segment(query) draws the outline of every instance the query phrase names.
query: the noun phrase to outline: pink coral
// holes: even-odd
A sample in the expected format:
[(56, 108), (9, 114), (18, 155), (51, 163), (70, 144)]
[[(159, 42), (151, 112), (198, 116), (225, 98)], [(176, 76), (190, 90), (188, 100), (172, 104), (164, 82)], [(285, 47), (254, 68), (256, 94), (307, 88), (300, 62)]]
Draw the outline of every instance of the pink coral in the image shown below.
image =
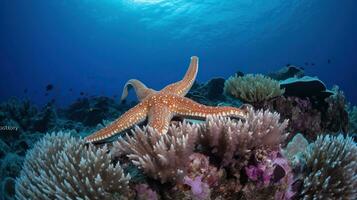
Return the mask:
[(158, 200), (157, 193), (150, 188), (149, 188), (147, 184), (139, 184), (135, 186), (135, 189), (137, 193), (137, 199), (140, 200)]
[(250, 166), (245, 168), (246, 173), (249, 179), (253, 181), (256, 181), (259, 186), (267, 186), (270, 182), (273, 172), (273, 170), (262, 164), (258, 164), (257, 166), (251, 165)]
[(187, 174), (187, 176), (191, 177), (202, 176), (202, 180), (208, 184), (210, 186), (217, 186), (220, 178), (221, 178), (222, 174), (222, 170), (217, 170), (217, 168), (209, 164), (209, 159), (206, 155), (198, 153), (194, 153), (188, 158), (190, 159), (190, 163), (188, 167)]
[(208, 199), (210, 195), (210, 190), (208, 184), (204, 182), (202, 182), (202, 176), (198, 176), (193, 179), (187, 176), (185, 176), (184, 179), (184, 184), (190, 185), (193, 199), (200, 200)]
[(287, 160), (281, 155), (279, 151), (272, 151), (266, 159), (256, 164), (245, 167), (246, 174), (251, 181), (255, 182), (258, 188), (272, 186), (278, 186), (278, 189), (276, 190), (275, 197), (276, 200), (286, 200), (291, 199), (295, 192), (292, 192), (293, 176), (292, 172)]

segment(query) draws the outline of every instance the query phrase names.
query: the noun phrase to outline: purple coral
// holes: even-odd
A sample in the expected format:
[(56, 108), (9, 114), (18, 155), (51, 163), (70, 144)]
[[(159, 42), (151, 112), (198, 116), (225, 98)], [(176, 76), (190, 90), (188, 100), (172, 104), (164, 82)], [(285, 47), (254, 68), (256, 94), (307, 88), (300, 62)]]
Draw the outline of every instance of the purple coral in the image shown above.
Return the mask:
[(250, 166), (245, 168), (246, 173), (249, 179), (253, 181), (256, 181), (259, 186), (267, 186), (270, 182), (270, 180), (273, 174), (273, 172), (272, 168), (268, 168), (267, 166), (262, 164), (258, 164), (257, 166), (251, 165)]
[(203, 181), (209, 185), (210, 186), (217, 186), (220, 178), (221, 178), (222, 174), (222, 170), (217, 170), (217, 168), (209, 164), (209, 159), (206, 155), (198, 153), (194, 153), (188, 158), (190, 159), (190, 163), (187, 170), (187, 175), (190, 177), (194, 177), (201, 176)]
[(137, 199), (140, 200), (158, 200), (157, 193), (150, 188), (149, 188), (147, 184), (139, 184), (135, 186), (135, 189), (137, 193)]
[(208, 199), (210, 195), (210, 190), (208, 184), (204, 182), (202, 182), (202, 176), (198, 176), (194, 178), (193, 179), (187, 176), (185, 176), (184, 179), (184, 184), (186, 184), (190, 186), (191, 188), (192, 195), (194, 199), (201, 200)]
[(250, 165), (244, 169), (249, 179), (257, 184), (257, 187), (267, 187), (271, 185), (282, 186), (281, 189), (278, 189), (275, 194), (275, 200), (286, 200), (290, 199), (295, 194), (292, 191), (293, 177), (292, 172), (287, 160), (283, 157), (279, 151), (272, 151), (266, 159), (254, 165)]

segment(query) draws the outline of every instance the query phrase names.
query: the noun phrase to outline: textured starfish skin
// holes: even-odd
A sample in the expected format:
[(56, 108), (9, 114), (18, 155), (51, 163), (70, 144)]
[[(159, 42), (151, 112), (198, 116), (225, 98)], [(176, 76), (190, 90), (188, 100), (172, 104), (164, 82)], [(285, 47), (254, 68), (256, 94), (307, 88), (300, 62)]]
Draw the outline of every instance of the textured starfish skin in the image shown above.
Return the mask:
[(246, 109), (242, 109), (233, 107), (215, 107), (202, 105), (188, 98), (184, 97), (192, 86), (196, 77), (198, 69), (198, 57), (193, 56), (191, 59), (190, 66), (182, 80), (167, 86), (160, 91), (156, 91), (147, 87), (141, 82), (135, 79), (131, 79), (125, 84), (122, 96), (122, 100), (124, 100), (128, 93), (129, 86), (134, 88), (139, 99), (140, 103), (122, 115), (108, 126), (92, 134), (84, 139), (88, 142), (94, 142), (103, 140), (132, 127), (148, 118), (148, 125), (150, 126), (160, 133), (165, 134), (168, 130), (171, 119), (175, 116), (179, 116), (187, 118), (200, 119), (204, 119), (210, 115), (234, 117), (241, 118), (245, 118), (246, 114)]

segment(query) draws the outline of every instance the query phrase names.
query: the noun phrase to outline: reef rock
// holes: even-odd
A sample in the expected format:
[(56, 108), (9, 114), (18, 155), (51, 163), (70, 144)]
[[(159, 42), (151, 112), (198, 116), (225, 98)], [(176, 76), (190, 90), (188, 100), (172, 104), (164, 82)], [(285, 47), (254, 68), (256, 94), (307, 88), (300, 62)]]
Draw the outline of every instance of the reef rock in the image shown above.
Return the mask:
[(269, 73), (266, 75), (271, 78), (279, 81), (288, 79), (289, 78), (295, 77), (300, 78), (304, 76), (304, 70), (301, 68), (293, 65), (289, 65), (289, 66), (284, 67), (278, 71), (277, 72)]
[(326, 87), (324, 83), (316, 77), (305, 76), (301, 78), (289, 78), (280, 82), (280, 86), (285, 89), (285, 94), (286, 96), (290, 96), (303, 97), (301, 98), (308, 97), (312, 98), (323, 99), (322, 100), (332, 95), (334, 93), (333, 92), (326, 90)]

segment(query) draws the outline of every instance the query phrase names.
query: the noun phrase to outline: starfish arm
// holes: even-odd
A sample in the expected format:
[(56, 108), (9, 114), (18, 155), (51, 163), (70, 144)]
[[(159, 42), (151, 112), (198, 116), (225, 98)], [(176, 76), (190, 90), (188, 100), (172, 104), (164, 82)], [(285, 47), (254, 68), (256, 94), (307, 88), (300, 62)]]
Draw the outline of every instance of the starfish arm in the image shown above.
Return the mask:
[(158, 105), (155, 105), (150, 108), (148, 120), (148, 125), (153, 128), (160, 133), (163, 134), (167, 133), (169, 126), (171, 120), (173, 116), (167, 106), (160, 104), (156, 104)]
[(121, 101), (126, 100), (124, 99), (128, 96), (128, 92), (131, 87), (133, 87), (136, 93), (138, 99), (141, 101), (146, 97), (151, 94), (156, 93), (156, 91), (147, 87), (147, 86), (140, 81), (136, 79), (130, 79), (124, 86), (121, 98)]
[(102, 129), (86, 137), (85, 140), (88, 142), (94, 142), (98, 141), (103, 140), (123, 131), (142, 121), (144, 121), (147, 115), (148, 110), (147, 106), (148, 105), (143, 102), (142, 102), (126, 112), (113, 122), (109, 125)]
[(176, 97), (176, 102), (174, 107), (173, 108), (173, 112), (177, 115), (178, 115), (189, 118), (198, 119), (203, 119), (210, 115), (217, 116), (231, 117), (240, 118), (246, 118), (247, 114), (247, 109), (242, 109), (234, 107), (224, 106), (219, 107), (215, 107), (203, 105), (193, 101), (193, 100), (183, 97)]
[(173, 83), (165, 87), (162, 91), (165, 92), (172, 93), (181, 96), (185, 96), (188, 92), (192, 86), (196, 78), (197, 73), (198, 69), (198, 57), (192, 55), (189, 67), (183, 79), (182, 80), (175, 83)]

